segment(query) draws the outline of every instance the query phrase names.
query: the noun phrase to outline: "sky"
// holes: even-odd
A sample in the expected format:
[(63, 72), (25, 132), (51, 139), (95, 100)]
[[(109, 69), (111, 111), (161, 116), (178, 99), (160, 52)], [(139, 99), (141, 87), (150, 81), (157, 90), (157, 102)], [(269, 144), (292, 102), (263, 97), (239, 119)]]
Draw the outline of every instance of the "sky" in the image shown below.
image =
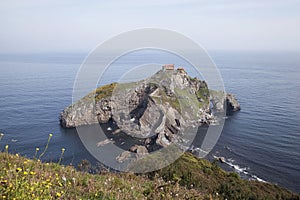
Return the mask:
[(1, 0), (0, 5), (0, 53), (32, 53), (55, 52), (89, 52), (99, 44), (112, 37), (123, 32), (135, 29), (151, 27), (173, 30), (189, 37), (208, 50), (259, 51), (300, 51), (300, 0), (243, 0), (150, 0), (109, 0), (91, 0), (87, 1), (79, 0)]

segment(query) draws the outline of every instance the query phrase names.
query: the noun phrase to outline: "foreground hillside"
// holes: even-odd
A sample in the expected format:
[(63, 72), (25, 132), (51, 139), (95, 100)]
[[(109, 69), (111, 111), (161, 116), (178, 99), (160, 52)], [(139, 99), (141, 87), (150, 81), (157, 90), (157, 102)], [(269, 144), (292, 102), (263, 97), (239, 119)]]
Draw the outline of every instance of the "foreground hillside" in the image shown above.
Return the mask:
[(16, 155), (12, 155), (8, 153), (0, 153), (0, 180), (1, 178), (0, 193), (2, 199), (227, 199), (300, 199), (300, 196), (280, 187), (271, 184), (252, 181), (241, 180), (235, 173), (228, 173), (223, 171), (214, 163), (212, 164), (205, 160), (196, 158), (192, 154), (186, 153), (172, 165), (157, 172), (153, 172), (145, 175), (138, 175), (121, 173), (103, 172), (94, 175), (77, 170), (71, 166), (64, 166), (54, 163), (43, 163), (37, 160), (32, 160)]

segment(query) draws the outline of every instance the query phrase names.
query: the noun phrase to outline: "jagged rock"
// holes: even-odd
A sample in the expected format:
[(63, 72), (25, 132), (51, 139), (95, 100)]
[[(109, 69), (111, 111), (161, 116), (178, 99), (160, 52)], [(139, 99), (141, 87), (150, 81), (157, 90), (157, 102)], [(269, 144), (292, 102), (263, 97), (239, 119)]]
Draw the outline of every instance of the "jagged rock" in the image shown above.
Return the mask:
[(122, 152), (119, 156), (116, 157), (117, 162), (122, 163), (127, 160), (131, 157), (131, 152), (127, 151)]
[(226, 111), (229, 112), (235, 112), (240, 110), (241, 108), (239, 103), (234, 95), (229, 93), (224, 94), (223, 92), (211, 91), (210, 96), (210, 102), (213, 104), (214, 110), (219, 111), (224, 111), (224, 109), (226, 105)]
[(241, 109), (240, 105), (237, 100), (235, 96), (233, 94), (229, 94), (229, 92), (226, 96), (227, 110), (228, 111), (239, 111)]
[(97, 147), (103, 146), (111, 143), (114, 143), (114, 141), (110, 139), (106, 139), (97, 143)]
[[(164, 147), (184, 140), (181, 136), (187, 127), (194, 127), (215, 122), (215, 118), (211, 111), (210, 101), (216, 111), (224, 111), (224, 106), (227, 102), (227, 108), (236, 111), (240, 109), (240, 106), (233, 95), (214, 91), (210, 94), (206, 82), (189, 76), (181, 71), (172, 71), (167, 73), (161, 70), (152, 76), (142, 81), (132, 83), (112, 84), (106, 85), (101, 87), (67, 108), (60, 114), (60, 122), (62, 126), (68, 128), (85, 125), (101, 123), (105, 123), (111, 120), (118, 128), (111, 133), (114, 134), (122, 132), (134, 137), (145, 138), (155, 138), (147, 141), (145, 145), (148, 146), (155, 143)], [(135, 151), (142, 156), (148, 152), (146, 147), (138, 147)], [(125, 153), (118, 158), (122, 161), (128, 155)], [(93, 102), (93, 97), (95, 100), (95, 105)]]
[(113, 131), (112, 134), (116, 134), (121, 132), (121, 129), (117, 129)]
[(132, 152), (136, 153), (136, 157), (139, 158), (141, 158), (148, 154), (148, 151), (146, 147), (144, 146), (139, 145), (135, 145), (131, 147), (130, 150)]

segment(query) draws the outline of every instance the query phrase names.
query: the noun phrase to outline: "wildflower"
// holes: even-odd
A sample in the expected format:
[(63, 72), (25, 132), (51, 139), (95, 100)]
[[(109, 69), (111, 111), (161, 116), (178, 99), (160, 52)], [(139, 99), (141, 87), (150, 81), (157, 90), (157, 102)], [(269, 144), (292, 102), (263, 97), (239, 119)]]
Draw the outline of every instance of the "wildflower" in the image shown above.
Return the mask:
[(48, 139), (47, 143), (44, 150), (40, 155), (38, 159), (42, 159), (40, 158), (45, 154), (47, 150), (51, 139), (53, 135), (50, 133)]
[(22, 163), (27, 164), (28, 162), (26, 160)]
[(39, 151), (39, 148), (37, 146), (36, 151)]
[(60, 197), (61, 195), (61, 193), (57, 192), (56, 195), (56, 197)]
[(62, 186), (64, 185), (60, 182), (58, 183), (61, 188)]
[(60, 164), (62, 160), (64, 152), (65, 152), (65, 148), (62, 148), (62, 151), (59, 159), (58, 164)]
[(62, 180), (66, 182), (66, 177), (64, 176), (63, 175)]
[(29, 173), (25, 171), (24, 170), (23, 174), (26, 175)]
[(22, 171), (22, 168), (19, 167), (15, 170), (18, 172)]
[(20, 157), (19, 156), (18, 152), (17, 154), (15, 154), (16, 157)]
[(6, 152), (8, 149), (9, 145), (6, 145), (5, 148)]
[(35, 175), (37, 173), (33, 171), (30, 172), (31, 175)]

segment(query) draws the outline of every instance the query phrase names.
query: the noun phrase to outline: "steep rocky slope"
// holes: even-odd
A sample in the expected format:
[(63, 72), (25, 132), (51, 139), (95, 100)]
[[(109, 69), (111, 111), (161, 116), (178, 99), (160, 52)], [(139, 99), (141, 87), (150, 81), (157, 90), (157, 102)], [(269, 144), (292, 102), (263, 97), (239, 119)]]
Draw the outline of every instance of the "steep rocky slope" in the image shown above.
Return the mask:
[(121, 84), (114, 83), (100, 87), (72, 105), (66, 108), (60, 115), (60, 122), (63, 127), (69, 128), (86, 125), (101, 123), (105, 123), (112, 121), (116, 124), (118, 128), (115, 132), (124, 132), (129, 135), (135, 137), (149, 139), (145, 141), (146, 145), (152, 142), (164, 147), (172, 143), (179, 143), (187, 140), (184, 133), (187, 128), (194, 128), (196, 130), (198, 126), (215, 123), (218, 119), (212, 114), (218, 112), (225, 112), (226, 105), (230, 110), (235, 111), (239, 110), (240, 106), (233, 95), (220, 92), (210, 91), (205, 81), (190, 77), (184, 70), (160, 70), (152, 76), (141, 81)]

